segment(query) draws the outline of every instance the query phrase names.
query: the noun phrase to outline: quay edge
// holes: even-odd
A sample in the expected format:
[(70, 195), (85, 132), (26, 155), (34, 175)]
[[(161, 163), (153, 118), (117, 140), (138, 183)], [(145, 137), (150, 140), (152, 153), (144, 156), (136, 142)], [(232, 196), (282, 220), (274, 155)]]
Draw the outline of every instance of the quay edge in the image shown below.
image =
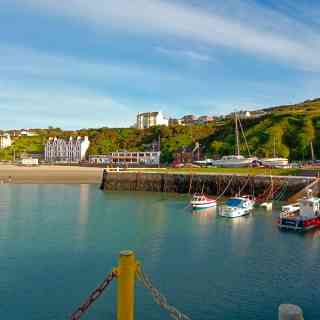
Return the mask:
[[(211, 174), (161, 173), (129, 172), (108, 172), (105, 170), (102, 177), (101, 189), (105, 191), (145, 191), (158, 192), (181, 193), (193, 193), (202, 191), (209, 195), (218, 195), (222, 193), (225, 188), (229, 185), (226, 195), (233, 195), (243, 188), (242, 193), (248, 193), (258, 195), (263, 193), (270, 185), (271, 181), (270, 176), (266, 176), (262, 175), (252, 176), (237, 174)], [(294, 197), (294, 195), (299, 194), (304, 190), (310, 187), (317, 195), (320, 189), (316, 178), (312, 177), (290, 176), (273, 176), (272, 179), (274, 187), (279, 187), (284, 186), (285, 190), (284, 196), (282, 200), (287, 200)]]

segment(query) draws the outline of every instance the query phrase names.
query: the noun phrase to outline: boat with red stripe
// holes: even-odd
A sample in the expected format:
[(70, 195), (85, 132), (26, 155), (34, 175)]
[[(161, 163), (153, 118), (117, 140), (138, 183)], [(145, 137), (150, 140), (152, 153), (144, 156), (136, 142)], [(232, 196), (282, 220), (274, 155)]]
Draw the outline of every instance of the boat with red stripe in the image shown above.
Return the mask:
[(283, 206), (279, 218), (278, 223), (279, 229), (290, 229), (298, 231), (306, 231), (320, 226), (320, 198), (312, 196), (312, 190), (308, 190), (307, 196), (299, 200), (299, 202), (295, 204), (291, 205)]
[(216, 199), (212, 198), (209, 197), (203, 194), (196, 194), (198, 193), (194, 194), (190, 202), (190, 206), (194, 209), (202, 209), (207, 208), (214, 207), (218, 204), (217, 203)]

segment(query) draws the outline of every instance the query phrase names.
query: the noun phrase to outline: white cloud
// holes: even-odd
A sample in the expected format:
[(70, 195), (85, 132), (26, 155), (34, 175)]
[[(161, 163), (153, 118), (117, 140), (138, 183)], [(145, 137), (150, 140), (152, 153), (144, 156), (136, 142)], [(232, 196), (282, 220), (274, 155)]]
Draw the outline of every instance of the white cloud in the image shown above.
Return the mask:
[(135, 117), (135, 107), (131, 105), (127, 105), (108, 96), (99, 94), (88, 90), (81, 90), (69, 87), (51, 88), (43, 88), (28, 86), (23, 87), (8, 82), (4, 83), (0, 83), (0, 111), (2, 115), (0, 119), (0, 127), (5, 129), (7, 125), (19, 127), (43, 127), (51, 125), (67, 128), (92, 127), (113, 126), (118, 127), (130, 125)]
[(173, 73), (165, 72), (158, 68), (154, 67), (142, 66), (137, 64), (113, 63), (109, 63), (90, 61), (70, 56), (62, 55), (54, 55), (23, 47), (16, 47), (0, 45), (0, 77), (3, 72), (9, 72), (38, 77), (46, 77), (46, 79), (62, 78), (76, 78), (91, 79), (107, 81), (115, 81), (124, 79), (128, 82), (133, 81), (141, 81), (148, 78), (148, 84), (162, 80), (176, 80), (180, 77)]
[[(301, 69), (320, 71), (320, 63), (318, 56), (320, 38), (315, 31), (285, 16), (257, 6), (249, 1), (240, 1), (245, 11), (238, 10), (236, 14), (232, 10), (226, 11), (218, 10), (217, 12), (193, 7), (187, 5), (158, 0), (70, 0), (66, 1), (46, 0), (14, 0), (22, 5), (27, 5), (36, 10), (43, 10), (49, 14), (65, 15), (71, 19), (79, 19), (95, 26), (106, 29), (111, 26), (130, 32), (154, 34), (164, 36), (171, 36), (186, 40), (198, 41), (207, 45), (225, 47), (238, 50), (243, 52), (273, 59)], [(255, 18), (255, 13), (262, 18), (265, 14), (265, 20)], [(290, 28), (294, 31), (298, 28), (300, 32), (288, 32)], [(232, 5), (237, 2), (228, 1)]]
[(166, 55), (170, 57), (174, 57), (183, 58), (194, 60), (200, 62), (209, 62), (213, 60), (213, 58), (206, 54), (197, 51), (191, 50), (172, 49), (161, 47), (156, 47), (156, 51), (164, 55)]

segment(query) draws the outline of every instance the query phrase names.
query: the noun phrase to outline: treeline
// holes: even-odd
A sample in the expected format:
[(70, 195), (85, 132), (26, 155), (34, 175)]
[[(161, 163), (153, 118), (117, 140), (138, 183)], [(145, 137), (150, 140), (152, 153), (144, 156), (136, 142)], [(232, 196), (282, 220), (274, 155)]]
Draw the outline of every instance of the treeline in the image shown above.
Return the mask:
[[(65, 138), (70, 136), (87, 135), (91, 142), (88, 154), (103, 154), (119, 150), (138, 151), (149, 150), (154, 142), (161, 141), (162, 162), (168, 163), (172, 162), (175, 152), (182, 147), (192, 147), (195, 143), (199, 142), (206, 156), (212, 158), (218, 158), (224, 155), (235, 154), (235, 141), (234, 124), (232, 119), (226, 119), (222, 122), (205, 125), (158, 127), (141, 130), (129, 128), (112, 129), (114, 128), (84, 129), (76, 131), (64, 131), (58, 128), (38, 129), (32, 130), (39, 134), (34, 137), (16, 137), (11, 147), (0, 151), (0, 159), (12, 159), (15, 154), (17, 158), (22, 154), (40, 153), (44, 151), (44, 145), (50, 135)], [(241, 138), (241, 152), (245, 155), (251, 154), (260, 157), (272, 157), (275, 151), (276, 156), (287, 157), (291, 160), (306, 160), (311, 159), (311, 142), (313, 142), (315, 154), (320, 159), (320, 106), (319, 101), (315, 102), (310, 101), (295, 107), (290, 107), (290, 112), (284, 108), (279, 109), (260, 118), (241, 120), (247, 141)]]

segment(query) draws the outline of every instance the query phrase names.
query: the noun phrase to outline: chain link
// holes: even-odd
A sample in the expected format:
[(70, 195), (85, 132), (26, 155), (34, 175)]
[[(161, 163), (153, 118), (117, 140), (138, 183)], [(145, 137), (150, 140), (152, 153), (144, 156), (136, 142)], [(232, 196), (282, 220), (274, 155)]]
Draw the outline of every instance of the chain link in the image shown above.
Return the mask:
[(137, 272), (137, 276), (147, 290), (149, 290), (151, 295), (152, 295), (154, 301), (162, 308), (168, 312), (171, 317), (177, 320), (191, 320), (188, 316), (181, 312), (177, 309), (168, 303), (166, 297), (162, 294), (160, 292), (157, 288), (154, 287), (151, 281), (147, 275), (143, 272), (141, 266), (139, 266)]
[(109, 285), (112, 281), (113, 279), (117, 277), (117, 273), (114, 269), (112, 272), (108, 274), (106, 278), (103, 281), (90, 295), (86, 300), (86, 301), (82, 303), (78, 309), (71, 315), (69, 319), (72, 320), (79, 320), (83, 315), (89, 308), (101, 295), (104, 291)]

